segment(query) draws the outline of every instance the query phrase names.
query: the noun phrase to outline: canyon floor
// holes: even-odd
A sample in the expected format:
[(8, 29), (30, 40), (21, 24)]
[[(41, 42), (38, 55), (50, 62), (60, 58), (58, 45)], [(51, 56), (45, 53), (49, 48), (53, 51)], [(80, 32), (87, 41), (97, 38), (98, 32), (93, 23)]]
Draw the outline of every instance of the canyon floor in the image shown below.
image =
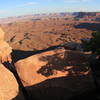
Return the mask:
[[(27, 90), (31, 100), (52, 100), (82, 100), (87, 99), (96, 100), (96, 97), (97, 93), (93, 78), (91, 69), (89, 66), (88, 59), (89, 61), (90, 54), (80, 50), (69, 50), (63, 47), (59, 46), (66, 43), (74, 42), (72, 43), (81, 43), (81, 39), (88, 38), (90, 38), (93, 31), (100, 31), (100, 23), (95, 21), (83, 21), (67, 20), (64, 18), (53, 18), (45, 19), (47, 18), (43, 19), (37, 20), (36, 21), (29, 19), (31, 20), (16, 22), (1, 25), (5, 32), (5, 39), (10, 45), (13, 49), (12, 58), (15, 64), (16, 68), (17, 71), (24, 85)], [(13, 79), (12, 83), (14, 83), (16, 88), (14, 89), (15, 93), (15, 98), (10, 95), (12, 99), (13, 100), (24, 100), (24, 97), (22, 96), (22, 92), (18, 90), (18, 85), (15, 80), (13, 75), (11, 75), (11, 71), (8, 77), (13, 76), (14, 81)], [(11, 83), (9, 83), (9, 87), (13, 87)], [(7, 92), (5, 92), (5, 95), (7, 95)], [(3, 83), (6, 85), (8, 83)], [(0, 84), (3, 85), (2, 82)], [(7, 99), (7, 100), (11, 100), (11, 99)], [(10, 92), (9, 90), (8, 93)], [(17, 91), (17, 96), (16, 94)]]

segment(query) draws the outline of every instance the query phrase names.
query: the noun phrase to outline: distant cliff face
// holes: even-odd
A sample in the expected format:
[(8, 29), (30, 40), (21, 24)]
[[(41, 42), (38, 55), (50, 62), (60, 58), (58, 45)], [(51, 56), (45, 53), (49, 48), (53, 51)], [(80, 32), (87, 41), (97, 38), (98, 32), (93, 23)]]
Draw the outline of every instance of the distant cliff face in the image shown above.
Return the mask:
[(76, 17), (80, 18), (89, 17), (100, 17), (100, 12), (79, 12)]
[(36, 20), (43, 18), (52, 18), (56, 17), (54, 18), (63, 17), (61, 18), (65, 17), (69, 17), (67, 18), (71, 17), (75, 17), (82, 18), (87, 16), (90, 17), (90, 16), (93, 17), (100, 17), (100, 12), (75, 12), (69, 13), (71, 12), (62, 12), (58, 13), (50, 13), (46, 14), (48, 13), (38, 14), (34, 14), (28, 15), (18, 16), (12, 17), (14, 16), (5, 18), (0, 18), (0, 24), (5, 24), (14, 22), (18, 21), (27, 20), (31, 19)]
[(32, 20), (37, 19), (39, 19), (49, 17), (59, 17), (72, 16), (72, 13), (65, 12), (61, 12), (59, 13), (49, 13), (35, 14), (26, 15), (18, 16), (13, 16), (5, 18), (0, 18), (0, 24), (2, 24), (14, 22), (23, 20), (34, 19)]
[(79, 12), (77, 17), (82, 18), (88, 16), (96, 16), (96, 13), (84, 12)]

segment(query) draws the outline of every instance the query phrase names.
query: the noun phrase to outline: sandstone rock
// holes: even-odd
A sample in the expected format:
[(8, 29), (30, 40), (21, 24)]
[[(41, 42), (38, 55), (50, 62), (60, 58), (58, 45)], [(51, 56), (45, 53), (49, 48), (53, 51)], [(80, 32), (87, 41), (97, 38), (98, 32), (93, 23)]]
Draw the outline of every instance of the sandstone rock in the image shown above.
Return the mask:
[(83, 42), (89, 43), (91, 39), (92, 38), (85, 38), (81, 39), (82, 42), (85, 43)]
[(75, 50), (77, 46), (77, 43), (72, 42), (68, 42), (64, 44), (63, 45), (65, 49), (68, 49)]
[[(40, 54), (34, 55), (25, 59), (19, 61), (15, 64), (16, 66), (16, 68), (18, 72), (20, 77), (21, 77), (22, 81), (23, 82), (25, 86), (29, 86), (34, 85), (43, 81), (47, 79), (48, 79), (65, 76), (69, 73), (66, 71), (67, 72), (63, 72), (63, 68), (62, 71), (61, 71), (54, 69), (53, 71), (52, 64), (49, 64), (48, 66), (49, 61), (48, 63), (49, 58), (49, 56), (51, 60), (55, 59), (55, 56), (54, 58), (52, 57), (56, 55), (57, 52), (59, 59), (63, 59), (63, 55), (63, 54), (65, 50), (63, 49), (58, 49), (60, 50), (55, 51), (57, 50), (53, 51), (45, 52)], [(62, 54), (62, 55), (59, 54), (63, 53)], [(44, 69), (41, 68), (44, 67)], [(48, 71), (51, 70), (50, 72)], [(62, 58), (60, 58), (61, 56)], [(43, 73), (42, 71), (43, 69)], [(46, 67), (48, 68), (45, 68)]]
[[(19, 88), (16, 80), (13, 74), (6, 68), (1, 64), (0, 65), (0, 100), (11, 100), (17, 96), (19, 92)], [(15, 100), (23, 100), (22, 97), (18, 99)]]
[(81, 43), (69, 42), (65, 43), (62, 45), (65, 49), (73, 50), (77, 50), (82, 51), (83, 50), (82, 45)]
[[(94, 89), (93, 78), (92, 80), (91, 72), (88, 67), (87, 56), (81, 52), (77, 51), (73, 51), (62, 49), (58, 49), (54, 50), (45, 52), (35, 55), (29, 57), (18, 61), (15, 65), (16, 65), (16, 68), (23, 83), (27, 88), (30, 94), (32, 94), (36, 96), (37, 100), (40, 100), (41, 98), (45, 100), (64, 100), (68, 98), (69, 97), (79, 93), (79, 94), (84, 92), (90, 90)], [(65, 99), (61, 99), (61, 98), (65, 98)], [(43, 97), (44, 95), (44, 99)], [(58, 98), (60, 99), (57, 99)]]

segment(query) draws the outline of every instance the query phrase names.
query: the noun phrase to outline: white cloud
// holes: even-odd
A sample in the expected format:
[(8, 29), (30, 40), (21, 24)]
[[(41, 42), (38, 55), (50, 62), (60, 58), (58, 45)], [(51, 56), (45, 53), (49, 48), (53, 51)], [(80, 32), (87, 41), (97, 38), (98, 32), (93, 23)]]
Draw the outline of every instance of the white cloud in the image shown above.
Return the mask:
[(7, 12), (4, 10), (0, 10), (0, 14), (3, 14)]
[(67, 3), (74, 3), (83, 2), (87, 2), (92, 1), (94, 0), (63, 0)]
[(16, 6), (19, 7), (31, 6), (38, 4), (37, 2), (29, 2), (19, 5)]

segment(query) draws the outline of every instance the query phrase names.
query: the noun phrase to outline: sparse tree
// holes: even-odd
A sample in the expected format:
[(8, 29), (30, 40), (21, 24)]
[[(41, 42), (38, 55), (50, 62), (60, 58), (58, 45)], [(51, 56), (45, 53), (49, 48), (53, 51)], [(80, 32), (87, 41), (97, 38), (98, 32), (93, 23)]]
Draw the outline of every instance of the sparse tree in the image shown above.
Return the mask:
[(92, 51), (92, 54), (99, 55), (100, 55), (100, 32), (93, 32), (92, 35), (91, 39), (88, 41), (82, 41), (84, 46), (85, 51)]

